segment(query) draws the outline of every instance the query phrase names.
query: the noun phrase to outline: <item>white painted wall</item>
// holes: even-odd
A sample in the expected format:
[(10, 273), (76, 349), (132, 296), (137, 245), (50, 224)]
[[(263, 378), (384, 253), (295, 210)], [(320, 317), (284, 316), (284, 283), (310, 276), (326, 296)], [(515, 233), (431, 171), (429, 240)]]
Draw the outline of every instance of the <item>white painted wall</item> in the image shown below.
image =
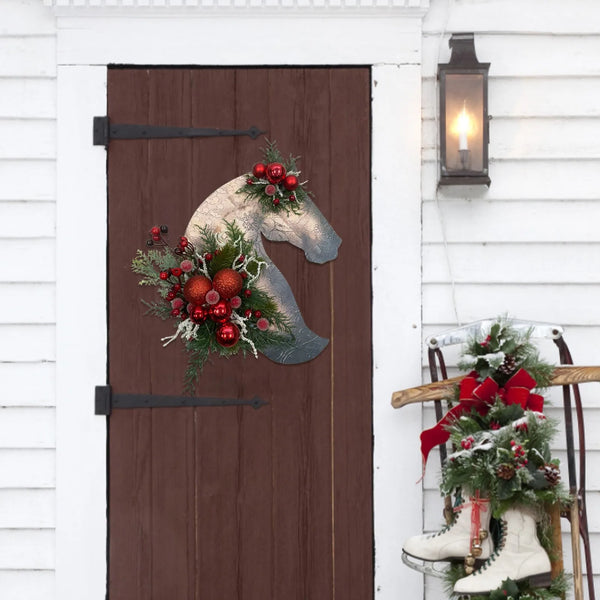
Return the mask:
[[(90, 194), (79, 207), (102, 212), (103, 151), (90, 145), (89, 116), (103, 112), (104, 66), (109, 62), (172, 64), (373, 64), (374, 388), (377, 600), (419, 596), (422, 581), (398, 561), (402, 540), (419, 528), (418, 431), (433, 420), (431, 409), (391, 411), (389, 393), (418, 383), (421, 338), (456, 324), (508, 311), (515, 316), (562, 323), (576, 362), (599, 365), (600, 302), (599, 238), (600, 194), (597, 179), (600, 168), (600, 4), (594, 0), (432, 0), (421, 31), (420, 13), (427, 9), (427, 0), (295, 2), (237, 2), (182, 0), (145, 1), (123, 0), (1, 0), (0, 5), (0, 216), (4, 225), (0, 233), (0, 381), (0, 595), (3, 600), (78, 599), (83, 586), (88, 598), (103, 598), (103, 546), (103, 485), (97, 481), (102, 469), (103, 424), (91, 415), (91, 389), (102, 370), (104, 335), (95, 319), (92, 353), (81, 357), (71, 308), (68, 258), (71, 244), (80, 242), (73, 222), (87, 181)], [(447, 38), (454, 31), (475, 31), (479, 60), (490, 62), (491, 188), (436, 191), (435, 64), (449, 60)], [(600, 556), (600, 404), (595, 383), (583, 388), (588, 423), (590, 527), (596, 556)], [(424, 528), (434, 530), (440, 519), (434, 468), (425, 479)], [(277, 56), (262, 44), (241, 45), (249, 17), (281, 51)], [(303, 44), (292, 42), (284, 25), (292, 18)], [(426, 582), (429, 600), (443, 597), (432, 582)], [(55, 238), (57, 184), (59, 192), (59, 240)], [(101, 225), (91, 232), (100, 246), (105, 233)], [(221, 44), (224, 18), (231, 43)], [(401, 260), (389, 265), (390, 247)], [(83, 489), (74, 493), (76, 481), (83, 481)], [(59, 457), (57, 484), (56, 445)]]
[(54, 596), (55, 460), (55, 252), (56, 62), (56, 32), (52, 14), (34, 2), (9, 1), (0, 3), (0, 224), (0, 379), (2, 386), (0, 402), (0, 596), (4, 599), (52, 600)]

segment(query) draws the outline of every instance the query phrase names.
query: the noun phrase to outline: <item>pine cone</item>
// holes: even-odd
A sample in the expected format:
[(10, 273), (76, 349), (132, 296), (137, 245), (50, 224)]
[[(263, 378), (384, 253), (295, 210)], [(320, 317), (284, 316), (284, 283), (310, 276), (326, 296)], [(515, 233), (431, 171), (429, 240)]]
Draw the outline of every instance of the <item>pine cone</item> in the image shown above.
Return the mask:
[(515, 474), (515, 467), (510, 464), (502, 464), (497, 467), (496, 473), (498, 477), (505, 480), (509, 480), (513, 478)]
[(559, 482), (561, 478), (560, 472), (559, 468), (555, 465), (551, 463), (548, 463), (541, 468), (544, 474), (546, 480), (552, 487), (556, 486)]
[(498, 367), (498, 371), (504, 375), (509, 376), (516, 370), (516, 361), (514, 356), (510, 355), (506, 355), (504, 360), (502, 364)]

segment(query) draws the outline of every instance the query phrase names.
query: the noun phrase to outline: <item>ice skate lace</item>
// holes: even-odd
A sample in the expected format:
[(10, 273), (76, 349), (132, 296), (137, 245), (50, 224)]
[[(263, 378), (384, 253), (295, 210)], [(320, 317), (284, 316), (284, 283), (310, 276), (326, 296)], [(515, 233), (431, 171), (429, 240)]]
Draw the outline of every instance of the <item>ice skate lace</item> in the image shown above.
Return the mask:
[(439, 536), (444, 534), (454, 527), (456, 523), (458, 517), (462, 511), (462, 506), (464, 506), (464, 501), (461, 495), (457, 493), (454, 508), (455, 517), (452, 523), (444, 525), (439, 531), (434, 534), (429, 535), (427, 539), (432, 539)]
[(473, 573), (473, 577), (481, 573), (487, 569), (497, 558), (504, 547), (506, 542), (507, 528), (507, 524), (505, 520), (501, 519), (498, 521), (498, 525), (500, 536), (499, 543), (490, 556), (484, 563), (477, 571)]

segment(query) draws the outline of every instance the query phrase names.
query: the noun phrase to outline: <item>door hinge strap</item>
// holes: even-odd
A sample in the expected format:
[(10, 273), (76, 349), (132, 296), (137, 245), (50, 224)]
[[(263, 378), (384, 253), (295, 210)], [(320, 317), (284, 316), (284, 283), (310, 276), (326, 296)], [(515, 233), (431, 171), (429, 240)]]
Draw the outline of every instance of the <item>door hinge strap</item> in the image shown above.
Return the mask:
[(95, 415), (110, 415), (113, 409), (154, 408), (204, 407), (250, 406), (256, 410), (269, 403), (256, 396), (251, 399), (236, 399), (178, 396), (146, 394), (113, 393), (110, 386), (95, 386)]
[(227, 129), (179, 127), (132, 124), (112, 124), (107, 116), (98, 116), (93, 118), (93, 144), (107, 146), (112, 139), (156, 139), (179, 138), (247, 136), (255, 139), (266, 132), (261, 130), (257, 127), (253, 126), (245, 130)]

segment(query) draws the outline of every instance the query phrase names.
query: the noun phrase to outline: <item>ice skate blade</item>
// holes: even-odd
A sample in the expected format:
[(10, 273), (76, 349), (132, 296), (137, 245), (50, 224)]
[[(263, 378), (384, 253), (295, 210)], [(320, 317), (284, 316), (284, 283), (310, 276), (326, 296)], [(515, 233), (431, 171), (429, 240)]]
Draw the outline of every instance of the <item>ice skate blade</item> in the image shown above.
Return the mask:
[[(440, 578), (445, 578), (445, 569), (448, 561), (440, 561), (435, 562), (423, 561), (422, 563), (412, 562), (415, 558), (403, 551), (402, 554), (402, 562), (410, 568), (426, 575), (429, 575)], [(440, 564), (444, 562), (444, 567), (441, 571), (434, 568), (436, 564)], [(415, 559), (419, 561), (423, 559)]]

